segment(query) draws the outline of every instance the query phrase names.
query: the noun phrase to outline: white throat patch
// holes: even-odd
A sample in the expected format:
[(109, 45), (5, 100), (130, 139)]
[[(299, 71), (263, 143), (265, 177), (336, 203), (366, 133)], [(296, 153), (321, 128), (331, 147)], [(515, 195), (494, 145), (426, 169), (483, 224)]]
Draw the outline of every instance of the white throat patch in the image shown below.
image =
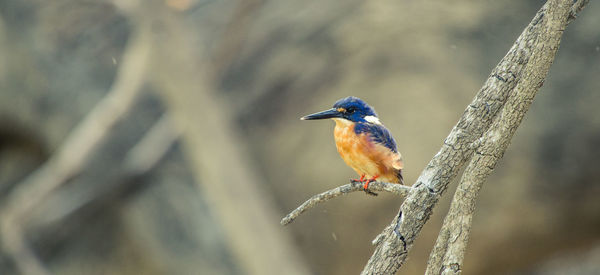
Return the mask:
[(381, 123), (377, 117), (373, 116), (365, 116), (364, 118), (367, 122), (375, 124), (381, 125)]
[(341, 127), (348, 127), (352, 125), (354, 123), (349, 120), (341, 118), (332, 118), (336, 123), (336, 125), (339, 125)]

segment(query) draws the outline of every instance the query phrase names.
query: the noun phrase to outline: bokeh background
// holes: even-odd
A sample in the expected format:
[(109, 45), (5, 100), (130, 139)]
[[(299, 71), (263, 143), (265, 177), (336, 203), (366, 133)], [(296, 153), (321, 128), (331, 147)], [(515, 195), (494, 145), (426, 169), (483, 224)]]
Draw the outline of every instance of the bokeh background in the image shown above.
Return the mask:
[[(224, 217), (238, 210), (240, 206), (224, 208), (209, 187), (212, 183), (234, 189), (238, 185), (227, 172), (202, 182), (211, 166), (199, 171), (189, 155), (199, 154), (210, 160), (234, 159), (253, 174), (252, 182), (261, 195), (245, 197), (269, 207), (267, 220), (298, 257), (292, 260), (311, 274), (358, 274), (373, 251), (371, 241), (391, 220), (403, 200), (388, 194), (372, 197), (357, 193), (330, 201), (308, 212), (284, 228), (278, 220), (311, 195), (345, 183), (355, 174), (338, 157), (332, 137), (332, 121), (300, 122), (298, 117), (330, 107), (336, 99), (351, 95), (361, 97), (375, 107), (383, 123), (392, 131), (405, 158), (405, 182), (412, 184), (492, 70), (544, 1), (501, 0), (467, 1), (348, 1), (318, 0), (294, 1), (167, 0), (163, 1), (0, 0), (0, 204), (2, 208), (23, 180), (51, 157), (113, 86), (136, 27), (148, 19), (153, 33), (177, 33), (187, 45), (168, 38), (151, 41), (153, 48), (166, 47), (160, 59), (152, 51), (144, 69), (149, 76), (135, 101), (90, 154), (77, 172), (37, 203), (24, 228), (28, 244), (47, 270), (55, 274), (248, 274), (243, 261), (251, 261), (256, 254), (266, 253), (261, 246), (246, 255), (237, 253)], [(600, 65), (600, 7), (594, 0), (568, 28), (550, 74), (499, 166), (483, 188), (478, 204), (464, 267), (464, 274), (600, 274)], [(207, 116), (197, 117), (190, 113), (187, 120), (209, 136), (224, 129), (231, 139), (217, 141), (211, 150), (197, 150), (174, 133), (174, 141), (151, 149), (159, 153), (159, 160), (141, 173), (132, 172), (124, 164), (132, 150), (165, 114), (186, 114), (168, 101), (178, 89), (168, 89), (170, 84), (199, 93), (201, 100), (190, 101)], [(437, 207), (398, 274), (422, 274), (453, 192), (451, 187)], [(0, 274), (18, 274), (14, 257), (3, 248), (0, 258)], [(188, 67), (199, 68), (190, 75), (206, 81), (189, 81)], [(160, 60), (174, 60), (164, 67)], [(197, 88), (188, 83), (206, 84)]]

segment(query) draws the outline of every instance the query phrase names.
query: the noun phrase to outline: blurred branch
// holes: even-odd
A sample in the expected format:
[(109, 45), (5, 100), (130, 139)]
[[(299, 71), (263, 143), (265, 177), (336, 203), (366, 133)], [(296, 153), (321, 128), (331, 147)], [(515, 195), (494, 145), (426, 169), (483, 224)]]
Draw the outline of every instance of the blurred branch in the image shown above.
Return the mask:
[(151, 170), (162, 158), (177, 140), (179, 136), (177, 129), (173, 127), (172, 122), (167, 114), (164, 114), (152, 127), (147, 133), (127, 154), (124, 164), (126, 171), (131, 171), (132, 174), (144, 174)]
[[(223, 69), (231, 63), (235, 53), (240, 49), (248, 28), (250, 20), (262, 1), (241, 1), (238, 5), (231, 22), (223, 35), (224, 47), (216, 47), (218, 52), (212, 62), (199, 69), (195, 66), (195, 53), (189, 47), (190, 41), (185, 39), (191, 37), (177, 15), (173, 16), (158, 1), (150, 2), (144, 7), (128, 7), (127, 11), (133, 15), (153, 13), (157, 14), (155, 24), (162, 26), (153, 34), (168, 36), (169, 40), (161, 38), (150, 42), (158, 45), (153, 57), (157, 64), (151, 72), (155, 72), (152, 83), (165, 90), (162, 97), (168, 100), (174, 98), (179, 102), (175, 106), (166, 104), (174, 118), (171, 122), (166, 115), (153, 128), (128, 154), (124, 167), (124, 174), (118, 182), (119, 186), (112, 185), (92, 194), (87, 190), (83, 190), (87, 196), (80, 196), (80, 200), (63, 202), (59, 199), (54, 201), (64, 205), (51, 207), (62, 211), (50, 213), (42, 223), (58, 223), (74, 212), (99, 210), (116, 195), (129, 190), (137, 181), (131, 179), (141, 176), (155, 165), (175, 140), (181, 136), (188, 150), (183, 153), (195, 156), (212, 156), (213, 160), (219, 157), (214, 150), (225, 144), (227, 148), (234, 148), (242, 141), (233, 141), (235, 134), (230, 134), (224, 138), (214, 138), (224, 132), (221, 128), (230, 128), (233, 119), (227, 117), (226, 108), (219, 108), (219, 103), (210, 96), (212, 84)], [(206, 198), (223, 222), (228, 244), (241, 264), (241, 268), (251, 274), (308, 274), (301, 258), (295, 251), (284, 231), (277, 232), (278, 227), (270, 224), (277, 216), (273, 212), (267, 194), (260, 193), (258, 182), (248, 171), (247, 165), (239, 161), (241, 152), (229, 153), (233, 150), (224, 150), (220, 155), (225, 160), (232, 158), (236, 164), (224, 164), (216, 170), (228, 169), (216, 180), (208, 180), (209, 176), (214, 175), (212, 165), (192, 166), (198, 183), (207, 190)], [(200, 150), (190, 150), (189, 139), (201, 144)], [(196, 103), (190, 108), (181, 108), (181, 100), (187, 103)], [(223, 176), (236, 178), (238, 174), (237, 180), (222, 182)], [(211, 124), (215, 119), (222, 121), (218, 125)], [(244, 199), (237, 198), (241, 188)], [(198, 129), (203, 133), (202, 137), (198, 138)], [(197, 134), (190, 138), (190, 130)], [(199, 107), (204, 114), (198, 115)], [(192, 124), (181, 127), (181, 123)], [(65, 193), (59, 196), (69, 196)], [(265, 248), (257, 251), (258, 247)], [(177, 116), (183, 112), (184, 116)], [(196, 145), (192, 148), (200, 148)]]
[(310, 274), (301, 257), (294, 248), (288, 234), (272, 222), (277, 218), (270, 194), (264, 193), (264, 189), (244, 153), (244, 141), (235, 130), (231, 117), (232, 111), (214, 93), (214, 72), (209, 62), (199, 67), (194, 59), (196, 48), (191, 42), (189, 32), (179, 17), (166, 11), (157, 9), (161, 14), (153, 16), (160, 19), (161, 29), (157, 31), (157, 41), (152, 42), (157, 46), (155, 69), (151, 79), (163, 98), (175, 127), (180, 130), (185, 155), (188, 159), (197, 184), (201, 187), (211, 208), (215, 213), (215, 217), (220, 221), (232, 253), (242, 269), (249, 274)]
[[(347, 184), (324, 192), (313, 196), (297, 208), (283, 218), (280, 223), (286, 225), (294, 221), (299, 215), (320, 203), (348, 193), (360, 191), (365, 191), (362, 183), (353, 179), (350, 184)], [(405, 197), (411, 189), (410, 187), (395, 183), (379, 182), (371, 182), (368, 187), (368, 192), (373, 191), (384, 191)], [(373, 193), (366, 193), (369, 194), (377, 194)]]
[(50, 274), (49, 272), (35, 254), (25, 239), (25, 237), (21, 226), (7, 217), (3, 217), (0, 225), (2, 232), (2, 244), (7, 254), (11, 257), (20, 273), (30, 275), (43, 275)]
[[(537, 14), (543, 13), (545, 8), (548, 15), (558, 20), (553, 22), (549, 20), (539, 24), (547, 24), (548, 31), (540, 32), (536, 42), (538, 46), (525, 70), (529, 73), (516, 87), (499, 116), (482, 138), (482, 143), (475, 151), (475, 155), (464, 172), (453, 199), (449, 210), (429, 259), (426, 274), (456, 274), (460, 273), (471, 229), (476, 200), (482, 185), (493, 170), (509, 145), (515, 132), (532, 102), (535, 95), (542, 85), (556, 54), (562, 35), (562, 30), (577, 16), (573, 12), (569, 13), (567, 21), (554, 15), (564, 15), (561, 9), (556, 10), (549, 10), (553, 7), (544, 7)], [(579, 1), (573, 5), (573, 10), (580, 12), (588, 1)]]
[[(549, 68), (552, 63), (573, 4), (573, 0), (554, 0), (546, 2), (503, 59), (492, 72), (484, 85), (444, 142), (443, 146), (422, 172), (413, 188), (401, 206), (398, 214), (389, 226), (374, 241), (377, 247), (361, 274), (394, 274), (406, 260), (407, 254), (438, 201), (458, 172), (472, 155), (480, 156), (481, 152), (486, 152), (488, 142), (499, 146), (492, 150), (493, 155), (482, 160), (475, 160), (474, 165), (479, 165), (502, 156), (513, 134), (532, 101), (533, 97), (542, 85)], [(476, 177), (481, 177), (490, 173), (494, 166), (490, 166), (488, 171), (481, 171)], [(442, 269), (428, 269), (435, 274)], [(510, 124), (499, 124), (508, 120)]]
[(103, 179), (106, 183), (92, 188), (75, 186), (71, 188), (63, 188), (54, 192), (44, 205), (45, 212), (37, 215), (35, 227), (43, 226), (52, 223), (64, 224), (69, 217), (78, 212), (84, 211), (95, 213), (102, 209), (107, 209), (107, 204), (114, 203), (114, 198), (121, 198), (145, 182), (140, 180), (156, 166), (178, 139), (179, 134), (173, 127), (169, 117), (165, 114), (157, 121), (138, 143), (129, 150), (122, 164), (122, 169), (116, 179), (112, 180)]
[(233, 62), (236, 56), (240, 54), (250, 28), (252, 25), (252, 21), (256, 19), (256, 15), (265, 0), (246, 0), (244, 1), (238, 1), (233, 13), (218, 45), (219, 45), (215, 50), (211, 64), (212, 77), (217, 78), (221, 77), (223, 73)]
[(131, 106), (139, 92), (145, 78), (146, 61), (150, 52), (149, 34), (150, 30), (148, 26), (141, 26), (134, 33), (132, 40), (125, 51), (123, 64), (119, 69), (115, 82), (109, 92), (71, 132), (58, 150), (40, 167), (19, 184), (9, 198), (2, 213), (1, 220), (2, 243), (7, 251), (13, 256), (19, 270), (25, 274), (46, 274), (45, 269), (26, 244), (22, 230), (22, 222), (28, 212), (50, 193), (71, 177), (80, 171), (92, 152), (108, 133), (110, 129)]

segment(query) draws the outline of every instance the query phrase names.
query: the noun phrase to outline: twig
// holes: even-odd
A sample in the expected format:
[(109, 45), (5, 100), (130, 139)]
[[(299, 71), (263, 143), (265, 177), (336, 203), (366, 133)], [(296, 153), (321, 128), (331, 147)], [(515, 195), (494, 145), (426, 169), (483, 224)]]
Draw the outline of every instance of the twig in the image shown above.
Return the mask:
[[(39, 168), (18, 185), (9, 198), (1, 216), (0, 222), (2, 243), (7, 251), (13, 256), (18, 269), (24, 274), (44, 274), (42, 265), (32, 251), (24, 251), (28, 248), (22, 230), (22, 221), (27, 213), (51, 192), (79, 171), (83, 166), (91, 153), (105, 136), (110, 132), (109, 130), (115, 123), (131, 106), (140, 90), (145, 78), (146, 61), (150, 51), (149, 35), (150, 31), (149, 27), (141, 27), (136, 33), (124, 55), (125, 60), (119, 70), (114, 84), (108, 94), (94, 108), (72, 132), (66, 139), (56, 153)], [(31, 264), (37, 265), (37, 269), (31, 269)]]
[[(318, 204), (342, 195), (345, 195), (352, 192), (364, 191), (362, 183), (354, 180), (350, 183), (324, 192), (313, 196), (283, 218), (280, 223), (285, 226), (293, 221), (302, 213), (312, 208)], [(368, 191), (384, 191), (405, 197), (411, 189), (411, 187), (405, 186), (400, 184), (383, 182), (371, 182), (368, 187)]]
[[(475, 208), (476, 199), (483, 184), (501, 158), (517, 128), (529, 107), (536, 93), (539, 89), (545, 78), (558, 47), (542, 47), (542, 49), (535, 52), (532, 60), (540, 60), (537, 65), (534, 61), (527, 65), (535, 68), (535, 70), (525, 69), (532, 74), (518, 84), (513, 94), (509, 99), (502, 112), (482, 139), (482, 143), (476, 150), (475, 155), (467, 167), (459, 184), (437, 240), (435, 246), (430, 255), (426, 274), (456, 274), (460, 272), (472, 224), (472, 218)], [(561, 37), (558, 29), (553, 29), (548, 32), (540, 33), (539, 41), (548, 41), (548, 45), (558, 45)], [(573, 5), (577, 12), (581, 11), (584, 6), (575, 7), (579, 3), (588, 1), (580, 1)], [(556, 24), (556, 28), (563, 28), (564, 26)]]
[[(556, 51), (563, 31), (572, 6), (572, 0), (554, 0), (546, 3), (515, 43), (509, 52), (494, 70), (471, 104), (467, 108), (459, 122), (452, 130), (441, 148), (418, 178), (417, 182), (401, 206), (398, 214), (389, 226), (378, 236), (374, 253), (361, 274), (394, 274), (405, 261), (414, 241), (429, 218), (434, 207), (450, 182), (473, 154), (474, 145), (490, 127), (493, 120), (504, 106), (509, 96), (513, 94), (518, 83), (524, 82), (537, 88), (529, 91), (536, 91), (544, 81), (537, 78), (539, 74), (545, 75), (548, 67), (553, 61), (554, 56), (543, 56), (548, 53)], [(535, 83), (527, 79), (534, 79)]]

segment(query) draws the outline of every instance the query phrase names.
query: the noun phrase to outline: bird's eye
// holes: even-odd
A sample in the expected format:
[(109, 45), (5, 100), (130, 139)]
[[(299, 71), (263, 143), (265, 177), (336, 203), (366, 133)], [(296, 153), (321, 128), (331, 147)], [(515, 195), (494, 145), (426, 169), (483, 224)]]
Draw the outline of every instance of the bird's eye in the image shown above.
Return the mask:
[(346, 111), (346, 113), (351, 114), (355, 112), (355, 108), (348, 108)]

